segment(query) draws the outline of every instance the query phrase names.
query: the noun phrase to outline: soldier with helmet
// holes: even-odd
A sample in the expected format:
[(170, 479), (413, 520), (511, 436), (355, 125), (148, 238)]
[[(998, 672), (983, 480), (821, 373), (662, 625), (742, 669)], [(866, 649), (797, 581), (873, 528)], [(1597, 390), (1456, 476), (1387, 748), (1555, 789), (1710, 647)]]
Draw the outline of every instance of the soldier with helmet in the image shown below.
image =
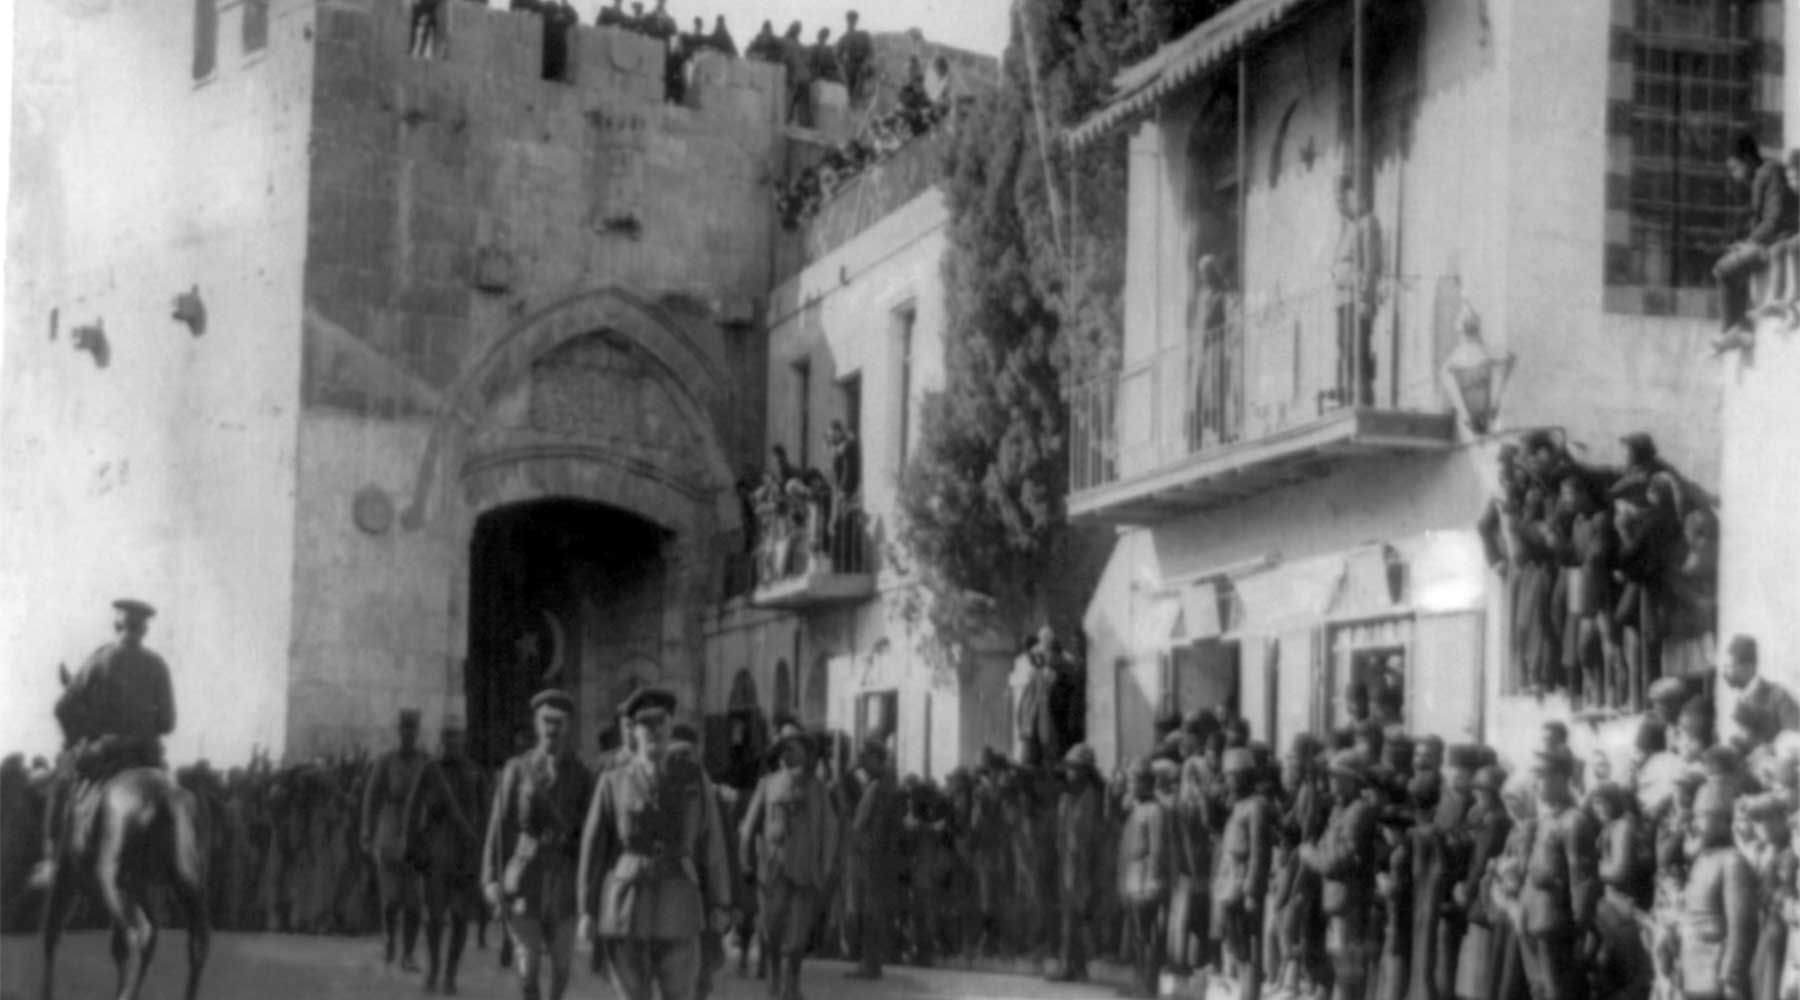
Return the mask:
[[(487, 772), (466, 755), (462, 721), (447, 718), (441, 729), (441, 756), (424, 764), (408, 795), (405, 810), (403, 858), (422, 872), (428, 962), (426, 984), (428, 992), (442, 983), (444, 993), (455, 994), (458, 968), (470, 921), (479, 919), (484, 908), (479, 882), (483, 816), (491, 798)], [(449, 930), (448, 953), (441, 951), (446, 922)]]
[(772, 960), (771, 995), (777, 1000), (798, 1000), (800, 971), (837, 857), (837, 820), (824, 782), (817, 777), (819, 750), (812, 739), (797, 728), (784, 734), (777, 745), (781, 766), (759, 783), (739, 831), (739, 849), (744, 870), (756, 872), (763, 923), (763, 940)]
[(1077, 982), (1087, 980), (1087, 942), (1091, 939), (1091, 917), (1097, 908), (1105, 805), (1104, 792), (1093, 750), (1085, 743), (1072, 746), (1063, 758), (1064, 785), (1056, 812), (1057, 889), (1061, 913), (1060, 968), (1050, 977), (1052, 981)]
[(1263, 908), (1268, 887), (1275, 832), (1273, 809), (1258, 786), (1255, 762), (1249, 748), (1235, 747), (1225, 751), (1223, 765), (1231, 811), (1218, 845), (1212, 892), (1213, 926), (1218, 929), (1227, 954), (1237, 969), (1242, 1000), (1258, 1000), (1263, 978), (1261, 939)]
[(1356, 750), (1344, 750), (1332, 756), (1328, 772), (1334, 804), (1325, 831), (1317, 843), (1301, 846), (1301, 861), (1322, 876), (1321, 908), (1327, 920), (1325, 950), (1333, 968), (1333, 1000), (1360, 1000), (1365, 996), (1371, 948), (1377, 930), (1371, 926), (1370, 915), (1377, 866), (1376, 808), (1364, 794), (1366, 779), (1364, 759)]
[(419, 969), (413, 957), (420, 927), (421, 885), (418, 872), (404, 859), (405, 803), (426, 762), (426, 755), (416, 746), (420, 731), (420, 712), (410, 708), (400, 710), (398, 720), (399, 748), (375, 759), (368, 770), (361, 807), (361, 845), (363, 853), (372, 859), (376, 867), (385, 942), (384, 961), (390, 965), (396, 957), (396, 933), (401, 934), (400, 966), (405, 972)]

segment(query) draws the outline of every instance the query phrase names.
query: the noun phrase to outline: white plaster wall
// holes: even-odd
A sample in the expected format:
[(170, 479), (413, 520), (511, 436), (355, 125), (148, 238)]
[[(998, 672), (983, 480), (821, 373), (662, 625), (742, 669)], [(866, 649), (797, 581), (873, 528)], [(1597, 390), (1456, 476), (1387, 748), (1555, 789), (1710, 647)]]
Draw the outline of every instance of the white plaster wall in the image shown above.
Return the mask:
[(1772, 317), (1759, 323), (1753, 359), (1747, 363), (1741, 353), (1734, 355), (1726, 381), (1722, 485), (1727, 501), (1722, 509), (1720, 638), (1744, 632), (1759, 639), (1762, 673), (1794, 689), (1800, 689), (1800, 583), (1800, 528), (1790, 499), (1800, 487), (1800, 439), (1792, 431), (1800, 422), (1800, 400), (1793, 388), (1800, 383), (1800, 330)]
[(1610, 463), (1623, 461), (1619, 437), (1636, 429), (1651, 432), (1666, 458), (1710, 489), (1719, 482), (1718, 449), (1721, 366), (1709, 358), (1705, 343), (1716, 328), (1714, 321), (1607, 314), (1602, 309), (1605, 218), (1607, 52), (1611, 13), (1607, 4), (1571, 4), (1550, 0), (1524, 0), (1494, 7), (1503, 54), (1512, 67), (1510, 117), (1516, 142), (1507, 147), (1508, 344), (1519, 356), (1502, 421), (1512, 426), (1561, 426), (1586, 449), (1586, 459)]
[[(59, 741), (50, 715), (58, 661), (74, 667), (110, 635), (110, 599), (130, 593), (160, 607), (148, 640), (172, 665), (179, 722), (168, 746), (172, 759), (241, 763), (255, 744), (279, 747), (284, 739), (294, 537), (295, 448), (314, 6), (304, 0), (273, 0), (267, 50), (246, 56), (240, 40), (239, 6), (221, 14), (217, 70), (204, 84), (191, 80), (193, 6), (127, 2), (96, 5), (24, 0), (17, 4), (4, 382), (0, 387), (0, 626), (0, 724), (6, 747), (49, 752)], [(170, 317), (172, 297), (196, 284), (207, 308), (208, 330), (199, 338)], [(70, 347), (74, 327), (103, 319), (112, 357), (104, 370)]]

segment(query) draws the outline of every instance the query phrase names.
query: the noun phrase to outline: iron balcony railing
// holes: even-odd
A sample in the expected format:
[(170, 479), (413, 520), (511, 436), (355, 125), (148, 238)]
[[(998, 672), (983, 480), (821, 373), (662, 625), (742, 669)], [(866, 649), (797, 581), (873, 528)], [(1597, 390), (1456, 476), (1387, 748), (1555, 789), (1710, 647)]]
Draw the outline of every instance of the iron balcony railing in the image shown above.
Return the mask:
[(1184, 340), (1072, 386), (1070, 393), (1071, 491), (1075, 493), (1134, 479), (1203, 453), (1276, 434), (1351, 407), (1398, 409), (1405, 405), (1428, 405), (1436, 343), (1429, 330), (1450, 329), (1454, 314), (1436, 323), (1427, 298), (1437, 291), (1437, 282), (1402, 277), (1385, 279), (1357, 293), (1332, 287), (1302, 293), (1252, 295), (1248, 302), (1233, 292), (1200, 297)]
[(825, 574), (866, 574), (874, 572), (873, 543), (863, 512), (856, 506), (833, 497), (815, 496), (800, 500), (786, 500), (778, 509), (765, 511), (759, 519), (759, 535), (754, 564), (756, 587), (761, 588), (789, 580)]

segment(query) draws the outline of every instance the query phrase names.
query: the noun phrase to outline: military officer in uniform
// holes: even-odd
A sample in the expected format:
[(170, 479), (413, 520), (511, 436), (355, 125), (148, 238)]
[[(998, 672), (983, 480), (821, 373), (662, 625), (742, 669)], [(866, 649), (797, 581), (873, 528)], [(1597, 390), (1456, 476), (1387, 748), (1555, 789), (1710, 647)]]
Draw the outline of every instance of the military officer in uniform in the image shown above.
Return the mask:
[(888, 924), (891, 919), (890, 903), (898, 892), (897, 872), (899, 863), (897, 836), (903, 812), (896, 784), (887, 763), (887, 752), (881, 741), (872, 739), (863, 745), (858, 764), (863, 776), (848, 832), (845, 910), (851, 939), (855, 942), (859, 963), (849, 974), (852, 978), (879, 979), (886, 954)]
[(1223, 765), (1228, 793), (1233, 804), (1219, 843), (1212, 890), (1213, 926), (1218, 927), (1227, 954), (1236, 968), (1241, 999), (1259, 1000), (1263, 978), (1261, 936), (1263, 927), (1262, 908), (1268, 889), (1275, 833), (1273, 808), (1257, 784), (1252, 753), (1248, 748), (1235, 747), (1224, 752)]
[(763, 938), (772, 958), (771, 995), (780, 1000), (799, 1000), (800, 969), (837, 854), (838, 825), (824, 782), (817, 777), (818, 750), (809, 737), (797, 729), (783, 735), (778, 745), (782, 765), (758, 784), (739, 832), (739, 850), (744, 870), (755, 870), (764, 924)]
[(1682, 900), (1680, 919), (1681, 978), (1685, 1000), (1747, 1000), (1751, 995), (1750, 966), (1757, 936), (1758, 890), (1753, 869), (1734, 844), (1732, 830), (1735, 796), (1730, 783), (1711, 778), (1701, 787), (1694, 800), (1693, 815), (1698, 834), (1699, 855), (1693, 859)]
[(401, 709), (398, 721), (400, 748), (378, 757), (371, 765), (365, 783), (360, 825), (362, 850), (376, 865), (385, 942), (384, 961), (391, 964), (395, 957), (397, 931), (402, 935), (401, 968), (406, 971), (418, 971), (413, 955), (420, 926), (421, 885), (417, 872), (403, 859), (404, 809), (407, 797), (427, 761), (425, 755), (417, 746), (421, 718), (417, 709)]
[(1330, 759), (1329, 777), (1334, 804), (1324, 833), (1317, 843), (1301, 845), (1301, 862), (1321, 875), (1321, 908), (1327, 919), (1326, 952), (1333, 968), (1333, 1000), (1361, 1000), (1365, 996), (1371, 945), (1376, 933), (1370, 918), (1377, 865), (1377, 809), (1365, 794), (1365, 758), (1355, 750), (1341, 750)]
[(1174, 876), (1173, 823), (1167, 807), (1156, 793), (1153, 765), (1145, 758), (1134, 763), (1131, 773), (1133, 799), (1124, 818), (1117, 845), (1117, 890), (1124, 909), (1128, 940), (1134, 959), (1134, 983), (1124, 992), (1132, 996), (1156, 998), (1163, 950), (1161, 935)]
[(1584, 982), (1579, 958), (1582, 938), (1593, 925), (1594, 910), (1599, 897), (1597, 829), (1590, 813), (1579, 807), (1572, 792), (1573, 757), (1560, 747), (1539, 751), (1536, 768), (1538, 803), (1536, 830), (1527, 861), (1524, 884), (1520, 896), (1520, 945), (1534, 1000), (1579, 1000)]
[[(484, 908), (479, 881), (483, 820), (491, 797), (487, 772), (466, 755), (464, 731), (460, 720), (445, 720), (441, 734), (441, 757), (424, 764), (407, 799), (404, 856), (411, 865), (422, 869), (428, 961), (426, 987), (429, 992), (441, 983), (445, 994), (456, 994), (456, 977), (470, 921), (479, 919)], [(446, 921), (449, 928), (448, 955), (441, 951)]]
[(54, 709), (69, 745), (48, 785), (44, 826), (44, 856), (30, 877), (30, 885), (41, 889), (51, 886), (56, 872), (59, 839), (71, 808), (80, 816), (94, 797), (86, 793), (113, 775), (132, 767), (164, 767), (162, 737), (173, 731), (176, 715), (169, 668), (162, 658), (142, 644), (155, 609), (140, 600), (121, 599), (114, 602), (116, 641), (98, 648), (67, 683)]
[(550, 966), (549, 1000), (560, 1000), (569, 981), (577, 912), (577, 865), (583, 820), (592, 787), (592, 777), (575, 753), (567, 728), (576, 708), (571, 695), (549, 688), (531, 699), (536, 746), (509, 760), (501, 772), (490, 813), (482, 857), (482, 887), (487, 900), (500, 912), (513, 945), (514, 965), (521, 978), (523, 1000), (539, 1000), (539, 969), (547, 960)]
[(1061, 964), (1051, 981), (1072, 982), (1087, 980), (1087, 951), (1094, 911), (1098, 910), (1105, 803), (1104, 789), (1097, 771), (1094, 751), (1085, 743), (1070, 748), (1064, 758), (1065, 783), (1057, 805), (1055, 826), (1058, 900), (1061, 913)]
[(692, 744), (670, 742), (676, 696), (661, 688), (647, 687), (634, 692), (623, 706), (634, 750), (631, 759), (600, 775), (581, 835), (579, 876), (580, 938), (599, 937), (616, 991), (627, 1000), (688, 1000), (695, 995), (701, 962), (700, 937), (708, 922), (720, 934), (729, 926), (732, 886), (718, 804)]

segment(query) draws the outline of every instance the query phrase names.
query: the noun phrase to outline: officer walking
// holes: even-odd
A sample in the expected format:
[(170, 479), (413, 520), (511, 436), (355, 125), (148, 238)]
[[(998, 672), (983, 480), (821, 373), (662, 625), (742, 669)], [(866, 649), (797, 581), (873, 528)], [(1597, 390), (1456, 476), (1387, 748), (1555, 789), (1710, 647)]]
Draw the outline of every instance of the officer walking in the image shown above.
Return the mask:
[[(466, 755), (464, 730), (460, 720), (445, 720), (441, 734), (441, 757), (424, 764), (405, 804), (406, 842), (403, 855), (410, 864), (422, 866), (428, 961), (426, 989), (433, 992), (441, 982), (445, 994), (456, 994), (456, 978), (470, 920), (479, 920), (484, 908), (479, 881), (484, 811), (491, 799), (487, 772)], [(441, 951), (446, 921), (449, 927), (448, 954)]]
[(361, 809), (361, 849), (375, 864), (385, 940), (384, 961), (391, 965), (395, 958), (397, 930), (402, 936), (401, 967), (405, 972), (417, 971), (414, 952), (420, 927), (421, 886), (417, 871), (407, 864), (403, 856), (406, 800), (426, 762), (425, 754), (416, 747), (421, 725), (418, 709), (401, 709), (398, 721), (400, 748), (379, 757), (369, 766)]
[(488, 902), (499, 910), (513, 944), (514, 963), (521, 979), (523, 1000), (539, 1000), (539, 970), (546, 960), (550, 963), (549, 1000), (560, 1000), (569, 982), (577, 910), (576, 875), (582, 823), (592, 786), (592, 777), (576, 755), (568, 735), (569, 721), (576, 709), (571, 695), (549, 688), (531, 699), (537, 745), (507, 762), (501, 774), (491, 809), (483, 852), (481, 882)]
[(134, 598), (114, 601), (116, 641), (98, 648), (67, 683), (54, 711), (70, 745), (48, 782), (44, 820), (44, 856), (30, 876), (31, 886), (46, 890), (54, 881), (58, 859), (58, 842), (73, 801), (79, 805), (90, 798), (85, 793), (118, 772), (133, 767), (164, 767), (162, 737), (173, 731), (176, 715), (169, 668), (162, 658), (142, 644), (155, 608)]
[(731, 881), (716, 798), (690, 743), (671, 743), (675, 695), (654, 686), (635, 691), (623, 706), (634, 749), (631, 759), (601, 774), (582, 830), (578, 882), (581, 939), (599, 938), (616, 991), (627, 1000), (688, 1000), (695, 995), (701, 963), (700, 938), (708, 920), (719, 933), (729, 925)]

